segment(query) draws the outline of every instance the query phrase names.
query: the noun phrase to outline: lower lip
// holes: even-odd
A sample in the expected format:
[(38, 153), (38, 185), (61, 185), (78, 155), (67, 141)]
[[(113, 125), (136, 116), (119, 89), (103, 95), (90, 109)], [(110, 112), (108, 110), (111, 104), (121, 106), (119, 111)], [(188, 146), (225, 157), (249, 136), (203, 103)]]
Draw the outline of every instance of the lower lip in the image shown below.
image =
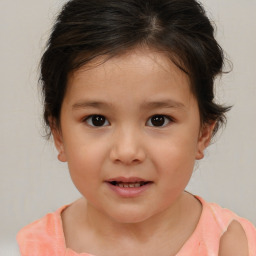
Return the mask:
[(121, 187), (110, 184), (112, 183), (107, 182), (106, 183), (110, 188), (113, 191), (118, 195), (122, 197), (128, 198), (132, 198), (140, 196), (140, 195), (148, 189), (152, 184), (153, 183), (148, 183), (142, 186), (138, 187)]

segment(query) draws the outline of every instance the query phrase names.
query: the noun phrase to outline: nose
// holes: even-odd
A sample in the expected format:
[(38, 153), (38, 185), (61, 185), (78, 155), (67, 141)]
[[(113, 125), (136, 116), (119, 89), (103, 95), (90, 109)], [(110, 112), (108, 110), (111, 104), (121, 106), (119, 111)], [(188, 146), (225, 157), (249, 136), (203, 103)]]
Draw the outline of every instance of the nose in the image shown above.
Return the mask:
[(142, 163), (145, 159), (146, 156), (145, 151), (143, 147), (143, 140), (139, 133), (139, 132), (132, 128), (127, 128), (127, 127), (114, 132), (116, 133), (112, 136), (114, 137), (112, 142), (113, 142), (110, 153), (110, 158), (112, 162), (117, 163), (121, 163), (125, 165), (132, 165)]

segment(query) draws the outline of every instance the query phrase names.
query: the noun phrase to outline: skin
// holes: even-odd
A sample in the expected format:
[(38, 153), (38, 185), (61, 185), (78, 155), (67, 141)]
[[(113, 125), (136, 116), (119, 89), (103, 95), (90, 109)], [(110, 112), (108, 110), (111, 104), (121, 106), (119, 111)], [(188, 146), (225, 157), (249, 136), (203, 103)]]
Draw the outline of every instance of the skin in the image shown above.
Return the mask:
[[(202, 158), (204, 150), (209, 144), (214, 124), (201, 126), (197, 101), (190, 91), (189, 78), (169, 60), (164, 54), (148, 49), (137, 49), (132, 52), (111, 59), (100, 65), (96, 60), (88, 66), (82, 68), (70, 75), (67, 89), (61, 109), (61, 127), (56, 129), (52, 119), (52, 130), (56, 147), (59, 152), (59, 160), (68, 163), (71, 178), (83, 197), (65, 210), (62, 215), (65, 236), (67, 247), (71, 248), (77, 252), (87, 252), (98, 256), (117, 255), (175, 255), (195, 229), (201, 214), (201, 205), (195, 198), (184, 191), (193, 171), (194, 161)], [(138, 196), (131, 198), (124, 198), (112, 191), (106, 181), (120, 176), (125, 177), (136, 177), (152, 182), (145, 191)], [(168, 116), (165, 120), (164, 125), (160, 127), (153, 126), (151, 117), (157, 114)], [(106, 118), (104, 125), (99, 127), (92, 126), (91, 115), (100, 115)]]
[(219, 254), (217, 255), (222, 256), (247, 256), (249, 255), (249, 251), (247, 238), (243, 228), (240, 223), (236, 221), (232, 221), (227, 230), (223, 235), (220, 241)]

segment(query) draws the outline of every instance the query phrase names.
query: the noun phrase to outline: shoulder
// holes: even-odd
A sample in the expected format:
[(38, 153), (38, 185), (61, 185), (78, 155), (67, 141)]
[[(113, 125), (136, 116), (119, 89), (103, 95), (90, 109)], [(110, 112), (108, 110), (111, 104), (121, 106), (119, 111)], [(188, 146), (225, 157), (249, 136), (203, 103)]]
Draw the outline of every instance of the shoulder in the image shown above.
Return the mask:
[(17, 235), (17, 240), (20, 250), (22, 256), (32, 255), (36, 252), (40, 252), (40, 254), (35, 254), (39, 256), (48, 255), (57, 255), (56, 252), (62, 248), (60, 247), (65, 247), (65, 241), (63, 233), (61, 218), (60, 213), (67, 206), (64, 206), (55, 212), (47, 214), (42, 218), (26, 226), (19, 231)]
[(219, 255), (220, 256), (247, 256), (249, 255), (248, 242), (245, 232), (242, 226), (238, 221), (234, 220), (233, 220), (230, 225), (229, 225), (227, 230), (222, 236), (220, 240)]
[[(210, 216), (211, 219), (214, 224), (216, 233), (219, 238), (215, 240), (219, 240), (218, 245), (219, 256), (226, 256), (230, 255), (234, 256), (239, 255), (255, 255), (256, 249), (256, 230), (254, 226), (251, 222), (246, 219), (239, 216), (233, 212), (214, 203), (208, 203), (200, 198), (202, 201), (204, 206), (207, 210), (208, 217)], [(208, 231), (209, 226), (208, 224), (207, 228)], [(208, 218), (206, 222), (208, 223)]]

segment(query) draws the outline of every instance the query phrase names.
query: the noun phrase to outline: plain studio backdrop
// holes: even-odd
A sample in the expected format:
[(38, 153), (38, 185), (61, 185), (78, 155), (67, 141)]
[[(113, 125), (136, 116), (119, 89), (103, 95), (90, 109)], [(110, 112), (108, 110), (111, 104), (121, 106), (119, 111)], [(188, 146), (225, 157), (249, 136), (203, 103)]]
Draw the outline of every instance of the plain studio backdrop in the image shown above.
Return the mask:
[[(0, 255), (18, 255), (15, 237), (18, 230), (25, 225), (64, 205), (71, 202), (80, 196), (74, 187), (70, 179), (66, 164), (58, 162), (56, 151), (51, 140), (47, 142), (43, 137), (44, 131), (43, 127), (41, 99), (37, 84), (38, 76), (38, 64), (56, 14), (65, 1), (57, 0), (0, 0), (0, 53), (1, 87), (0, 98), (0, 175)], [(233, 71), (217, 80), (218, 101), (235, 106), (228, 114), (228, 125), (216, 138), (216, 142), (209, 147), (203, 160), (197, 163), (194, 174), (188, 186), (187, 190), (204, 198), (208, 201), (215, 202), (227, 208), (248, 219), (256, 225), (256, 53), (256, 25), (255, 20), (256, 0), (202, 0), (210, 18), (214, 21), (217, 27), (217, 39), (228, 55), (233, 64)]]

